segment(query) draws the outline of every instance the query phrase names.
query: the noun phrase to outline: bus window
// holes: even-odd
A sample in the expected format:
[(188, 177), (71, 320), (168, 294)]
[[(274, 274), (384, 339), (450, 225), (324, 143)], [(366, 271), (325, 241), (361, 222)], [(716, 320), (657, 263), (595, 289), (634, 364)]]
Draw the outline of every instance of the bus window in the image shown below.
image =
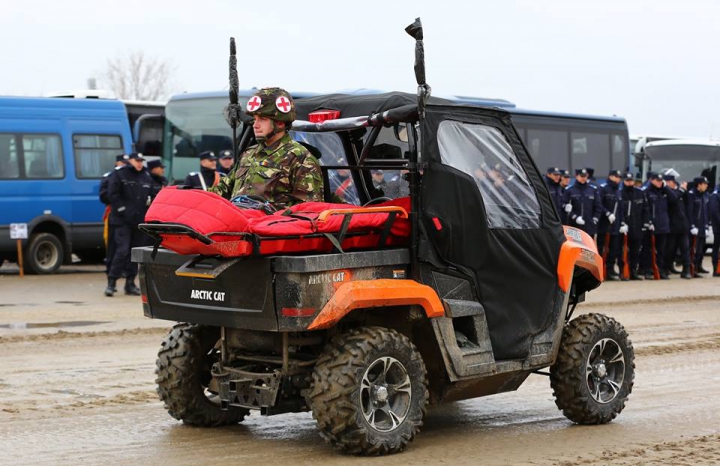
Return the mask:
[(11, 134), (0, 134), (0, 179), (15, 179), (19, 178), (19, 166), (15, 139), (15, 135)]
[(115, 157), (124, 152), (120, 135), (76, 135), (73, 135), (73, 145), (75, 154), (76, 174), (78, 178), (101, 178), (103, 174), (111, 170), (115, 163)]
[(627, 143), (627, 139), (625, 136), (616, 134), (611, 134), (612, 142), (612, 165), (611, 169), (616, 169), (624, 171), (629, 170), (628, 155), (629, 151)]
[(63, 178), (64, 174), (64, 168), (60, 137), (56, 135), (35, 135), (23, 134), (22, 140), (25, 174), (27, 179), (44, 179)]
[[(542, 161), (548, 166), (558, 167), (562, 169), (569, 169), (568, 138), (568, 132), (560, 130), (534, 129), (528, 127), (526, 145), (532, 156), (535, 160)], [(545, 170), (546, 166), (540, 166), (541, 170)]]
[(577, 168), (590, 167), (595, 169), (596, 178), (604, 177), (610, 170), (610, 139), (608, 133), (593, 133), (571, 132), (572, 161), (572, 166)]

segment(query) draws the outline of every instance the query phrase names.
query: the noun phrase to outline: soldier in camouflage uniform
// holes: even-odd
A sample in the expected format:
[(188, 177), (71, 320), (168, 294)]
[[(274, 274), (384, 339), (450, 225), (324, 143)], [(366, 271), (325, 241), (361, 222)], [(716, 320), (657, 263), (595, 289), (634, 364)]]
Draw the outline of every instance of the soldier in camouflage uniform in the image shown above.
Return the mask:
[(209, 190), (230, 200), (239, 195), (261, 195), (277, 207), (287, 207), (305, 201), (323, 201), (323, 181), (319, 162), (308, 150), (289, 136), (288, 131), (296, 117), (296, 112), (292, 98), (287, 92), (279, 88), (262, 88), (247, 102), (246, 113), (254, 118), (253, 130), (258, 144), (247, 149), (240, 157), (238, 162), (229, 174), (214, 187)]

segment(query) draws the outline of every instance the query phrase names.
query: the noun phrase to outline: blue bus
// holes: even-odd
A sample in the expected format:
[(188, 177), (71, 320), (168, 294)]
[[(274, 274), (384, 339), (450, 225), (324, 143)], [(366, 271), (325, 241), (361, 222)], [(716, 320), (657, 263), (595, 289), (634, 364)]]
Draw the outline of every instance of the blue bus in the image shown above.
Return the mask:
[[(440, 97), (465, 104), (498, 107), (510, 112), (514, 123), (529, 151), (542, 171), (553, 165), (571, 171), (577, 168), (594, 167), (597, 177), (604, 177), (611, 169), (628, 170), (631, 166), (628, 129), (625, 119), (614, 116), (598, 116), (519, 109), (514, 103), (504, 100), (452, 95)], [(228, 91), (180, 94), (172, 97), (166, 105), (163, 141), (163, 158), (170, 167), (170, 179), (180, 183), (190, 171), (196, 171), (199, 166), (197, 155), (199, 151), (208, 150), (218, 151), (232, 148), (231, 130), (222, 117), (222, 110), (228, 103)], [(353, 95), (376, 94), (384, 91), (369, 89), (343, 90), (338, 93)], [(253, 90), (241, 92), (241, 104), (247, 101)], [(321, 165), (335, 165), (343, 161), (322, 159)], [(293, 93), (295, 97), (308, 97), (313, 94)], [(319, 141), (305, 141), (317, 146)], [(305, 138), (296, 134), (296, 140)], [(386, 139), (394, 140), (391, 134)]]
[(28, 225), (28, 239), (23, 241), (25, 268), (30, 273), (52, 273), (62, 264), (69, 264), (73, 253), (84, 259), (98, 259), (104, 256), (103, 225), (104, 207), (98, 199), (99, 184), (103, 174), (113, 168), (116, 155), (131, 152), (133, 145), (128, 109), (124, 103), (118, 100), (9, 97), (0, 97), (0, 264), (4, 260), (16, 261), (16, 244), (9, 236), (9, 224), (24, 223)]

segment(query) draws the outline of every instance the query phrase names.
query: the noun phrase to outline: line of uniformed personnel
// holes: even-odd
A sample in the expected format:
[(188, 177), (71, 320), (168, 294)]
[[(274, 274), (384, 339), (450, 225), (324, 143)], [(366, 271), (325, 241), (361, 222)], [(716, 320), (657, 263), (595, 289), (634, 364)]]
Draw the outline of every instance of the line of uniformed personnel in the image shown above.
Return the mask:
[[(570, 174), (556, 167), (547, 169), (545, 179), (551, 195), (563, 223), (583, 230), (595, 239), (599, 252), (605, 260), (607, 280), (668, 279), (671, 273), (679, 273), (682, 278), (696, 278), (711, 272), (703, 268), (702, 262), (707, 243), (712, 242), (712, 276), (720, 276), (718, 265), (718, 252), (720, 241), (713, 241), (713, 231), (720, 231), (720, 186), (711, 195), (708, 191), (708, 179), (703, 176), (695, 177), (691, 183), (679, 183), (674, 174), (650, 173), (645, 184), (641, 186), (631, 172), (623, 174), (618, 170), (610, 171), (605, 182), (598, 184), (593, 180), (591, 168), (575, 169), (575, 183), (569, 186)], [(673, 267), (676, 260), (683, 266), (680, 272)]]

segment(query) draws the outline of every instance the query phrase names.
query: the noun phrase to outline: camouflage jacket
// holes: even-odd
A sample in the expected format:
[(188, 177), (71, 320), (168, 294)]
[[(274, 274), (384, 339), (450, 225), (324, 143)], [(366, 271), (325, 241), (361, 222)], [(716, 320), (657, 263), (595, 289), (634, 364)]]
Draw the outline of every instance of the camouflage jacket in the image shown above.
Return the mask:
[(248, 148), (242, 155), (227, 177), (222, 178), (218, 185), (208, 190), (229, 199), (239, 195), (261, 195), (278, 207), (285, 207), (306, 201), (323, 201), (323, 181), (319, 162), (309, 151), (286, 134), (270, 149), (262, 143)]

